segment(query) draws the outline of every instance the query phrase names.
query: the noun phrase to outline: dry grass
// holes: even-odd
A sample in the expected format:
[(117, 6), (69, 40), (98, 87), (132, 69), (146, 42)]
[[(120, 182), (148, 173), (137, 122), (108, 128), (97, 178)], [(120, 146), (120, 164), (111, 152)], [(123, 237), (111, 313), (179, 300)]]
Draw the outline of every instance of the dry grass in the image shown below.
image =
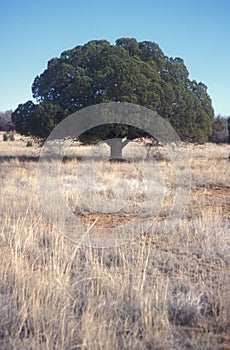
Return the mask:
[[(229, 178), (229, 161), (230, 147), (226, 145), (187, 146), (189, 151), (192, 173), (192, 191), (187, 208), (177, 227), (169, 235), (157, 233), (153, 230), (147, 234), (141, 236), (128, 245), (115, 248), (99, 249), (78, 246), (57, 232), (52, 225), (48, 223), (42, 209), (37, 193), (37, 159), (40, 149), (26, 148), (26, 143), (19, 140), (12, 142), (3, 142), (1, 136), (0, 141), (1, 152), (0, 161), (1, 194), (0, 205), (1, 214), (0, 239), (1, 248), (0, 261), (0, 349), (7, 349), (174, 349), (230, 349), (230, 300), (229, 296), (230, 278), (229, 199), (230, 195)], [(85, 213), (83, 218), (88, 225), (94, 222), (93, 212), (87, 211), (78, 194), (71, 190), (64, 181), (66, 200), (76, 214)], [(104, 172), (103, 185), (109, 184), (108, 175), (127, 180), (127, 172), (134, 175), (135, 171), (131, 165), (123, 164), (110, 164)], [(76, 159), (63, 164), (63, 171), (66, 181), (74, 175), (74, 170), (80, 162)], [(157, 163), (164, 173), (173, 175), (167, 161), (163, 159)], [(111, 216), (101, 215), (98, 228), (108, 226)], [(109, 194), (102, 192), (95, 193), (102, 202)], [(77, 152), (83, 152), (87, 148), (81, 147)], [(169, 195), (168, 206), (172, 203)]]

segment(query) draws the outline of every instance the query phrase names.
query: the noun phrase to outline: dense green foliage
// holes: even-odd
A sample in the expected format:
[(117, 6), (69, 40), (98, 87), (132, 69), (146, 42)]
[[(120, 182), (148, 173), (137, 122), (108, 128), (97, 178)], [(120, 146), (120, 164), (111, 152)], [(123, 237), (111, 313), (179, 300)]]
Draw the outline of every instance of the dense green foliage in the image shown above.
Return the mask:
[[(208, 140), (212, 134), (213, 118), (214, 114), (207, 88), (204, 84), (189, 80), (189, 74), (182, 58), (170, 58), (164, 55), (162, 51), (156, 43), (147, 41), (138, 42), (134, 39), (121, 38), (117, 40), (115, 45), (111, 45), (108, 41), (102, 40), (90, 42), (82, 46), (78, 46), (71, 50), (64, 51), (59, 58), (54, 58), (49, 61), (47, 69), (40, 75), (36, 77), (32, 86), (33, 97), (37, 99), (37, 105), (30, 101), (20, 105), (13, 113), (12, 117), (18, 132), (24, 134), (42, 138), (46, 138), (55, 125), (68, 115), (80, 109), (91, 105), (113, 101), (128, 102), (144, 106), (159, 113), (163, 117), (169, 120), (183, 141), (204, 142)], [(115, 136), (120, 137), (128, 136), (132, 139), (139, 135), (138, 131), (125, 126), (109, 128), (105, 126), (89, 132), (81, 137), (83, 141), (89, 141), (96, 138)]]

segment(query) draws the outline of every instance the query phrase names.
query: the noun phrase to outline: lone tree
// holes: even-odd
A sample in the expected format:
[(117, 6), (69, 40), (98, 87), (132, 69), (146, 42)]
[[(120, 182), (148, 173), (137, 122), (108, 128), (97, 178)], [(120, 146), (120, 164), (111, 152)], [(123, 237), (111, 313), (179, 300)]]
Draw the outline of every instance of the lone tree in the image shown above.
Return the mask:
[[(20, 105), (13, 113), (12, 118), (18, 132), (39, 138), (45, 139), (56, 125), (64, 118), (75, 111), (91, 105), (109, 102), (127, 102), (143, 106), (155, 111), (161, 116), (169, 121), (183, 141), (198, 142), (206, 142), (212, 134), (212, 129), (214, 114), (210, 98), (207, 92), (207, 88), (204, 84), (189, 80), (189, 74), (182, 58), (170, 58), (164, 55), (161, 49), (156, 43), (148, 41), (139, 42), (132, 38), (120, 38), (113, 46), (107, 40), (96, 40), (63, 52), (59, 58), (54, 58), (49, 61), (47, 68), (41, 75), (36, 77), (32, 86), (33, 97), (37, 100), (37, 105), (30, 101)], [(92, 129), (81, 135), (79, 139), (85, 143), (90, 143), (100, 139), (118, 138), (123, 139), (132, 139), (145, 136), (142, 131), (125, 125), (106, 125)], [(111, 144), (111, 154), (121, 156), (122, 148), (129, 141)]]

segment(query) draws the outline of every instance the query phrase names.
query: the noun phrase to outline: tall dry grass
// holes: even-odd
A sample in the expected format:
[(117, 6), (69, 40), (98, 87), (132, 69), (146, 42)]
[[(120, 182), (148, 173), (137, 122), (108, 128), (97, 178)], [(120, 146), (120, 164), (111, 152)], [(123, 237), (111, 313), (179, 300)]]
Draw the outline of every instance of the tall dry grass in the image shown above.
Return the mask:
[[(229, 266), (230, 262), (229, 217), (229, 146), (221, 145), (188, 146), (192, 175), (192, 190), (187, 208), (177, 227), (169, 234), (159, 234), (153, 230), (139, 237), (128, 245), (105, 249), (78, 246), (55, 230), (52, 225), (48, 223), (37, 194), (37, 160), (39, 149), (27, 148), (21, 140), (9, 143), (1, 141), (0, 174), (1, 181), (0, 196), (1, 223), (0, 230), (0, 349), (162, 349), (230, 349), (230, 332)], [(108, 172), (112, 170), (115, 178), (127, 172), (131, 173), (133, 168), (127, 169), (130, 165), (111, 164), (103, 181), (107, 183)], [(80, 212), (82, 203), (76, 193), (66, 188), (66, 202)], [(67, 179), (78, 165), (77, 159), (63, 163), (63, 173)], [(166, 173), (171, 171), (167, 161), (163, 159), (157, 163)], [(91, 224), (89, 213), (85, 218), (87, 224)], [(78, 148), (79, 153), (84, 152), (84, 148)]]

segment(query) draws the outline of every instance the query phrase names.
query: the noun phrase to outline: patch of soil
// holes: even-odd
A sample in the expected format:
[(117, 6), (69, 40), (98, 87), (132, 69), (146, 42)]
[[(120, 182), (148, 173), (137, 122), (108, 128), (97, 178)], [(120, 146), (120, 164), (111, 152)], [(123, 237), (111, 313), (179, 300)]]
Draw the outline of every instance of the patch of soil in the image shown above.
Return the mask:
[[(230, 187), (225, 186), (212, 185), (204, 187), (199, 187), (193, 188), (193, 193), (199, 196), (204, 196), (206, 202), (203, 209), (208, 210), (211, 206), (215, 206), (215, 208), (219, 208), (222, 212), (224, 217), (230, 218)], [(116, 227), (127, 223), (138, 218), (135, 214), (126, 214), (118, 213), (114, 214), (106, 213), (92, 213), (88, 211), (83, 212), (78, 212), (76, 215), (88, 225), (92, 225), (96, 221), (94, 227), (97, 229), (107, 229)], [(198, 209), (200, 214), (200, 202), (196, 205), (197, 200), (195, 199), (191, 207), (191, 212), (195, 213)], [(159, 216), (159, 221), (163, 219)]]
[(110, 214), (98, 213), (94, 213), (84, 212), (77, 215), (80, 217), (86, 224), (90, 226), (91, 225), (97, 220), (94, 227), (100, 229), (107, 228), (111, 228), (115, 227), (119, 225), (122, 225), (136, 218), (136, 216), (134, 215)]

